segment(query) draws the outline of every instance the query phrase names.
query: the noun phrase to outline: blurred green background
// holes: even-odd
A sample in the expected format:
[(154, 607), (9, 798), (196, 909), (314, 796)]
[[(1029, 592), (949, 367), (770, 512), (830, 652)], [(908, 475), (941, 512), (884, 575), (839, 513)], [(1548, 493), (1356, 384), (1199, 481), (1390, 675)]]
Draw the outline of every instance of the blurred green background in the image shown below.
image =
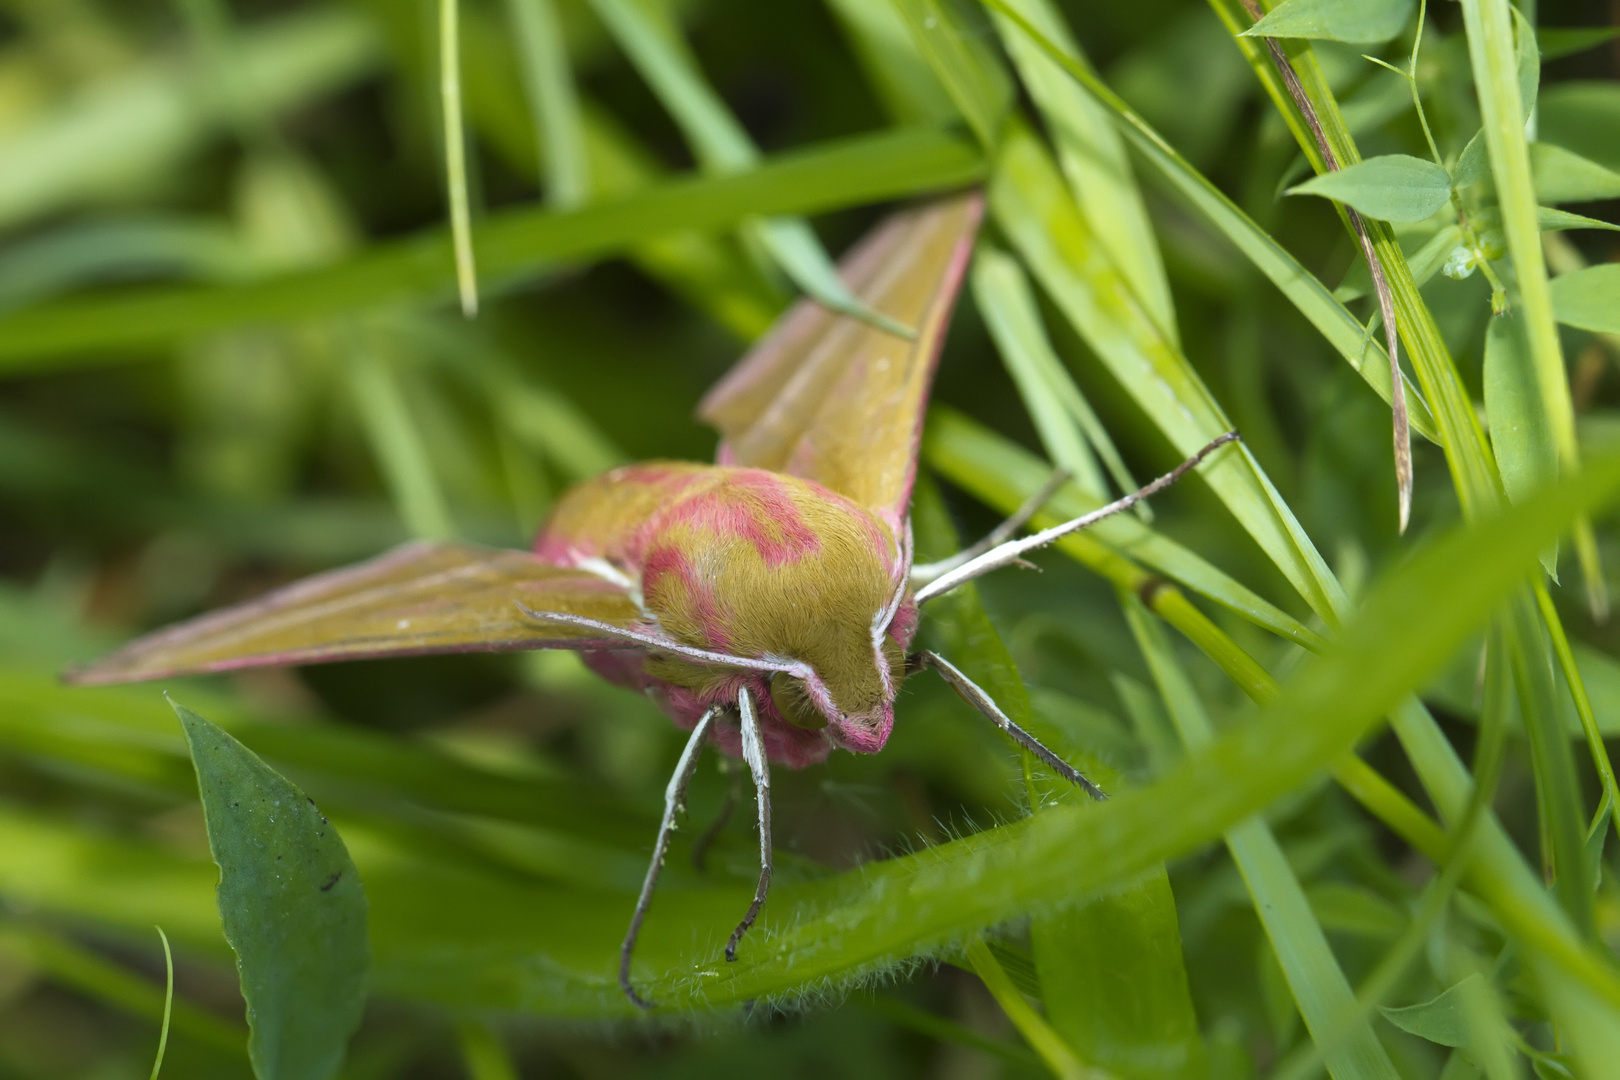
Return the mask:
[[(373, 899), (373, 996), (345, 1077), (685, 1076), (939, 1077), (1045, 1074), (960, 948), (929, 941), (907, 956), (794, 979), (780, 1004), (721, 1008), (645, 1025), (629, 1019), (612, 983), (611, 950), (628, 915), (681, 734), (637, 696), (598, 683), (568, 654), (413, 659), (174, 681), (163, 686), (71, 691), (55, 681), (62, 668), (138, 632), (376, 552), (415, 535), (523, 547), (567, 485), (647, 457), (709, 459), (715, 436), (692, 418), (703, 392), (796, 295), (745, 211), (803, 213), (835, 256), (896, 204), (984, 178), (985, 154), (904, 37), (905, 23), (861, 0), (461, 0), (468, 203), (481, 264), (476, 319), (463, 317), (448, 242), (438, 5), (427, 0), (4, 0), (0, 2), (0, 1077), (118, 1079), (146, 1075), (162, 1006), (161, 923), (175, 941), (180, 1006), (163, 1075), (247, 1076), (240, 1000), (214, 906), (195, 780), (163, 689), (234, 733), (321, 802), (352, 848)], [(1397, 533), (1388, 408), (1255, 267), (1137, 160), (1183, 353), (1350, 595), (1406, 556)], [(1354, 243), (1325, 199), (1283, 198), (1307, 162), (1216, 12), (1197, 0), (1057, 5), (1107, 84), (1365, 321), (1372, 311)], [(767, 910), (790, 924), (794, 885), (1015, 820), (1043, 797), (1009, 744), (929, 677), (908, 685), (890, 748), (776, 778), (778, 863), (787, 890)], [(1006, 572), (981, 587), (995, 632), (1023, 675), (1038, 731), (1119, 786), (1148, 782), (1184, 756), (1116, 584), (1049, 554), (1040, 574)], [(1169, 864), (1168, 938), (1197, 1049), (1180, 1065), (1110, 1063), (1118, 1075), (1269, 1075), (1309, 1044), (1288, 982), (1251, 903), (1244, 877), (1220, 845), (1189, 845)], [(1265, 818), (1350, 983), (1360, 983), (1410, 920), (1430, 867), (1403, 839), (1323, 778), (1272, 804)], [(952, 532), (972, 539), (1007, 508), (985, 503), (951, 453), (974, 455), (963, 417), (1014, 445), (1058, 459), (995, 345), (982, 296), (963, 291), (934, 399), (956, 432), (937, 434), (920, 543), (948, 551)], [(1543, 39), (1542, 134), (1610, 168), (1620, 169), (1620, 112), (1609, 99), (1620, 44)], [(1190, 484), (1155, 502), (1154, 527), (1314, 632), (1324, 628), (1212, 489)], [(1403, 65), (1411, 35), (1378, 46), (1316, 42), (1321, 70), (1364, 154), (1427, 154), (1406, 81), (1361, 59), (1366, 50)], [(1036, 297), (1055, 351), (1111, 437), (1124, 469), (1145, 480), (1183, 456), (1044, 291)], [(728, 921), (752, 875), (747, 812), (722, 831), (708, 876), (676, 849), (653, 927), (674, 954)], [(674, 38), (767, 162), (728, 159), (724, 132), (699, 135), (602, 11), (628, 6)], [(1479, 127), (1457, 5), (1431, 9), (1417, 77), (1441, 153), (1452, 162)], [(1620, 732), (1616, 626), (1590, 616), (1580, 572), (1566, 550), (1555, 593), (1606, 734)], [(1486, 397), (1481, 371), (1491, 288), (1432, 272), (1424, 297), (1474, 399)], [(1586, 445), (1601, 445), (1620, 419), (1613, 337), (1566, 330), (1575, 408)], [(1473, 749), (1483, 667), (1477, 638), (1424, 696), (1465, 756)], [(1001, 924), (990, 945), (999, 963), (1073, 1041), (1027, 920)], [(1510, 736), (1496, 810), (1540, 867), (1536, 787), (1521, 731)], [(1543, 1077), (1564, 1051), (1536, 992), (1499, 959), (1506, 1004)], [(1404, 1077), (1479, 1072), (1444, 1045), (1380, 1021), (1378, 1037)], [(1459, 519), (1444, 458), (1420, 439), (1412, 537)], [(1190, 683), (1218, 729), (1253, 709), (1235, 684), (1178, 640)], [(1085, 1001), (1144, 984), (1121, 940), (1073, 961)], [(1283, 676), (1303, 651), (1202, 598), (1221, 632)], [(1616, 257), (1608, 231), (1565, 232), (1547, 243), (1555, 271)], [(1378, 735), (1361, 756), (1429, 812), (1422, 786), (1394, 738)], [(1542, 28), (1601, 27), (1615, 16), (1591, 1), (1520, 5)], [(699, 771), (687, 839), (716, 815), (730, 780), (711, 760)], [(1389, 1004), (1414, 1004), (1453, 981), (1433, 954), (1399, 981)], [(981, 7), (945, 6), (1001, 72), (1001, 40)], [(1606, 873), (1597, 891), (1597, 935), (1620, 936), (1620, 904)], [(930, 639), (949, 645), (984, 617), (973, 600)], [(1444, 213), (1398, 238), (1410, 254), (1446, 227)], [(1019, 81), (1001, 104), (1051, 124)], [(700, 185), (787, 163), (753, 188)], [(1602, 796), (1576, 742), (1586, 816)], [(1501, 947), (1483, 917), (1454, 932)], [(1605, 220), (1618, 204), (1582, 197), (1573, 208)], [(1612, 576), (1620, 548), (1599, 530)]]

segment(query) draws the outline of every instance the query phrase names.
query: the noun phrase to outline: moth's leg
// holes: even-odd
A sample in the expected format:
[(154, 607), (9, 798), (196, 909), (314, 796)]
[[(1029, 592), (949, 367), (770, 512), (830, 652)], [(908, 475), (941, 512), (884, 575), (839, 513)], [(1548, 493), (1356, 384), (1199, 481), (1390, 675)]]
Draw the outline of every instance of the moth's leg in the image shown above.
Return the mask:
[(1006, 716), (986, 692), (953, 665), (931, 651), (924, 650), (915, 654), (922, 665), (934, 668), (958, 695), (989, 719), (1021, 745), (1033, 753), (1059, 774), (1083, 789), (1096, 800), (1107, 799), (1107, 795), (1090, 780)]
[(726, 961), (734, 961), (739, 941), (755, 921), (768, 893), (772, 873), (771, 810), (769, 768), (762, 735), (751, 694), (744, 686), (739, 690), (738, 703), (741, 720), (741, 739), (743, 755), (751, 773), (756, 793), (760, 850), (760, 873), (754, 898), (745, 916), (731, 935), (725, 950)]
[(1218, 448), (1239, 439), (1236, 432), (1228, 432), (1213, 440), (1170, 472), (1118, 500), (1080, 517), (1023, 538), (1004, 542), (937, 578), (916, 591), (914, 599), (919, 604), (997, 569), (1017, 563), (1025, 553), (1045, 546), (1068, 534), (1082, 529), (1123, 511), (1171, 486)]
[(1054, 472), (1043, 485), (1010, 516), (978, 542), (943, 560), (913, 566), (910, 577), (913, 588), (921, 587), (1007, 541), (1032, 519), (1071, 476), (1066, 470), (1059, 469)]
[(719, 708), (710, 708), (694, 727), (666, 788), (665, 806), (651, 861), (626, 935), (621, 947), (619, 981), (624, 992), (637, 1006), (651, 1009), (652, 1003), (637, 995), (630, 981), (631, 960), (641, 926), (648, 911), (676, 824), (677, 815), (681, 811), (689, 784), (697, 766), (703, 744)]
[(720, 756), (721, 768), (727, 777), (728, 785), (725, 800), (717, 816), (694, 843), (691, 858), (694, 869), (704, 872), (708, 851), (730, 819), (740, 798), (742, 773), (728, 757)]

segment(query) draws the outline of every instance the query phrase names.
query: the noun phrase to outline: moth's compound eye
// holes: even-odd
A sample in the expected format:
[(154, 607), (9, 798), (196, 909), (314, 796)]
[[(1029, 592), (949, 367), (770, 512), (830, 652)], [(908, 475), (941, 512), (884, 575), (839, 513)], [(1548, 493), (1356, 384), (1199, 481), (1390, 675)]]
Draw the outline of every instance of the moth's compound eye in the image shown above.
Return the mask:
[(809, 730), (817, 730), (825, 727), (829, 721), (810, 699), (801, 680), (784, 672), (776, 672), (770, 680), (770, 691), (772, 700), (781, 716), (795, 726)]

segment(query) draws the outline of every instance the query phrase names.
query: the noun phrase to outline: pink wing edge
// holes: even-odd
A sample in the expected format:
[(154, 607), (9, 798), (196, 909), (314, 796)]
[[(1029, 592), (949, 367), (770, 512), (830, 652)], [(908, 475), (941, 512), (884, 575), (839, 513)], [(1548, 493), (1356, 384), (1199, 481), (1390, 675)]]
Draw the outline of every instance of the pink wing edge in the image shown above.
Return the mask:
[[(911, 436), (906, 475), (896, 506), (882, 508), (891, 526), (899, 527), (908, 515), (911, 496), (914, 488), (927, 405), (949, 326), (984, 215), (985, 195), (975, 190), (968, 195), (970, 223), (949, 262), (939, 284), (947, 299), (940, 321), (940, 332), (931, 345), (927, 373), (915, 427)], [(718, 401), (744, 391), (769, 373), (781, 351), (802, 338), (809, 330), (808, 324), (827, 309), (810, 297), (801, 298), (769, 334), (703, 395), (696, 412), (701, 418)], [(859, 278), (869, 262), (883, 258), (888, 233), (900, 223), (895, 223), (860, 241), (839, 263), (840, 276), (847, 280)], [(716, 450), (716, 464), (737, 465), (730, 443), (723, 438)]]
[[(200, 637), (208, 633), (240, 625), (243, 620), (281, 610), (285, 604), (315, 595), (362, 567), (379, 568), (391, 562), (405, 562), (435, 544), (425, 541), (409, 541), (366, 561), (313, 574), (275, 589), (259, 597), (187, 619), (136, 638), (94, 661), (69, 666), (58, 675), (61, 682), (76, 686), (99, 686), (260, 668), (420, 656), (508, 652), (558, 648), (580, 651), (626, 651), (643, 647), (621, 639), (571, 636), (557, 638), (529, 637), (413, 647), (379, 645), (375, 649), (352, 651), (302, 649), (224, 658), (206, 663), (143, 671), (133, 676), (122, 671), (116, 662), (127, 655), (156, 650)], [(491, 549), (492, 555), (526, 556), (551, 567), (530, 553), (515, 549)], [(611, 589), (611, 583), (581, 571), (580, 581)], [(514, 583), (514, 605), (521, 600), (522, 583)]]

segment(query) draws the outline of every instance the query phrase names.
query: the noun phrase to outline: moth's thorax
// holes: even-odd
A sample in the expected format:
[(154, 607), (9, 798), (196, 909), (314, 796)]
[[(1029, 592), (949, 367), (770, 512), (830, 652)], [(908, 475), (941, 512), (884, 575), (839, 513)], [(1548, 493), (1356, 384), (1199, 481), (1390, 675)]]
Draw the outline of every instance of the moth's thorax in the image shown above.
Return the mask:
[(812, 482), (760, 469), (673, 463), (653, 463), (618, 469), (577, 488), (562, 500), (536, 544), (540, 557), (570, 565), (599, 565), (636, 583), (647, 618), (676, 640), (732, 655), (798, 661), (815, 673), (815, 680), (745, 676), (671, 657), (649, 657), (642, 666), (647, 679), (680, 699), (732, 693), (739, 678), (751, 683), (766, 719), (797, 728), (808, 740), (783, 732), (795, 759), (828, 742), (867, 752), (881, 748), (892, 725), (892, 703), (916, 620), (915, 606), (901, 593), (909, 566), (893, 530), (872, 513)]

